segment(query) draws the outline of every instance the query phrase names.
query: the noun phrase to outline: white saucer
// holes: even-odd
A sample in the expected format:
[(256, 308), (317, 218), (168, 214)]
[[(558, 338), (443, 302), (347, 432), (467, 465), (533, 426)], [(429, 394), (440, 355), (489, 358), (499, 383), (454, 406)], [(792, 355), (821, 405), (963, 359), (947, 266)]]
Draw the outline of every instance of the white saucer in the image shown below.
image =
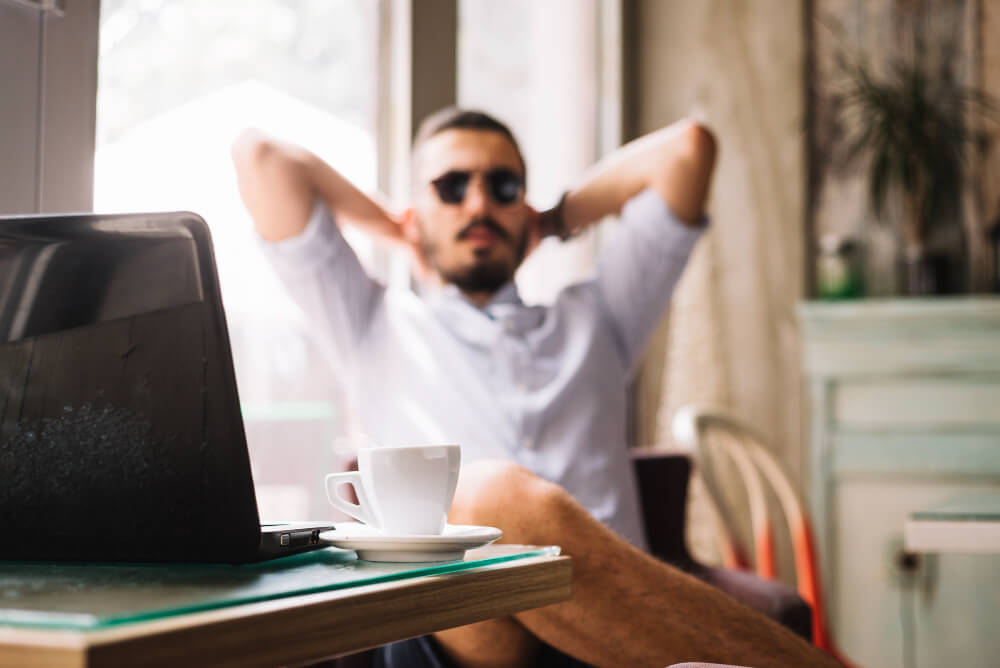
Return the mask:
[(379, 530), (357, 522), (335, 523), (336, 530), (323, 533), (322, 538), (330, 544), (340, 548), (355, 550), (360, 559), (381, 562), (432, 562), (463, 560), (466, 550), (488, 545), (502, 536), (502, 531), (492, 527), (448, 524), (441, 535), (385, 535)]

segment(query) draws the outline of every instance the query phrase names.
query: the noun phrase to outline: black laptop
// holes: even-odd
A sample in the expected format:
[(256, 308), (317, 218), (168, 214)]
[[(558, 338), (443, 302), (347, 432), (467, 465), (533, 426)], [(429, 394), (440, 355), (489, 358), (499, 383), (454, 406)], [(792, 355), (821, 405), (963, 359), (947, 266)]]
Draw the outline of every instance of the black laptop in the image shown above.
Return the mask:
[(28, 560), (198, 562), (248, 563), (324, 546), (319, 532), (332, 528), (332, 523), (260, 524), (210, 236), (204, 220), (192, 213), (0, 217), (0, 560)]

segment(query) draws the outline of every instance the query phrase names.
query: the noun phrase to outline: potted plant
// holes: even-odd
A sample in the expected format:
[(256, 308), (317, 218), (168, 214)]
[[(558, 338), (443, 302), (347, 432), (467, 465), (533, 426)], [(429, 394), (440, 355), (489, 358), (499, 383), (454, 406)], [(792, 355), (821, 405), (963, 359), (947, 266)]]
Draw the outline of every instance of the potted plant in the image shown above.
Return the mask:
[(901, 245), (903, 287), (907, 294), (926, 294), (939, 291), (938, 278), (927, 254), (927, 240), (936, 227), (961, 224), (961, 205), (969, 161), (975, 151), (987, 152), (990, 144), (988, 135), (971, 127), (969, 121), (975, 115), (996, 118), (995, 107), (989, 97), (981, 91), (959, 84), (942, 68), (940, 77), (931, 76), (918, 56), (911, 62), (897, 60), (883, 77), (876, 76), (863, 62), (840, 59), (846, 82), (842, 100), (841, 119), (847, 130), (844, 158), (845, 167), (863, 164), (866, 171), (869, 207), (877, 220), (894, 225)]

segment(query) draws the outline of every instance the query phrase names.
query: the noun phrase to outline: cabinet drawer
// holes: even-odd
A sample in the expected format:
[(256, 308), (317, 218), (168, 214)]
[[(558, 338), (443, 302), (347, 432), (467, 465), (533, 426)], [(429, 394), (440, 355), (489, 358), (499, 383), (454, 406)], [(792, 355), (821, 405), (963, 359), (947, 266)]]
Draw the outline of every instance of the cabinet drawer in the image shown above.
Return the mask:
[(836, 389), (834, 401), (834, 414), (839, 427), (877, 428), (882, 427), (971, 427), (1000, 425), (1000, 378), (992, 378), (981, 381), (917, 378), (897, 379), (891, 381), (841, 384)]

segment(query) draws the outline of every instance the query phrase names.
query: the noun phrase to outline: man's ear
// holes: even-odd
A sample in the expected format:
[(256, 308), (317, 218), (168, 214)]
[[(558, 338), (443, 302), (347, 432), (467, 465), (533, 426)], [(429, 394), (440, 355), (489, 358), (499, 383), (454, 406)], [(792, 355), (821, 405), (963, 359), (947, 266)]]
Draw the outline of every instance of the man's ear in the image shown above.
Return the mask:
[(409, 207), (400, 214), (399, 218), (403, 239), (408, 243), (412, 253), (413, 262), (411, 266), (414, 277), (419, 281), (432, 280), (434, 275), (424, 254), (424, 250), (421, 241), (421, 232), (413, 206)]
[(416, 215), (413, 207), (409, 207), (401, 213), (400, 220), (404, 239), (411, 243), (416, 243), (420, 241), (420, 233), (419, 226), (417, 222)]

